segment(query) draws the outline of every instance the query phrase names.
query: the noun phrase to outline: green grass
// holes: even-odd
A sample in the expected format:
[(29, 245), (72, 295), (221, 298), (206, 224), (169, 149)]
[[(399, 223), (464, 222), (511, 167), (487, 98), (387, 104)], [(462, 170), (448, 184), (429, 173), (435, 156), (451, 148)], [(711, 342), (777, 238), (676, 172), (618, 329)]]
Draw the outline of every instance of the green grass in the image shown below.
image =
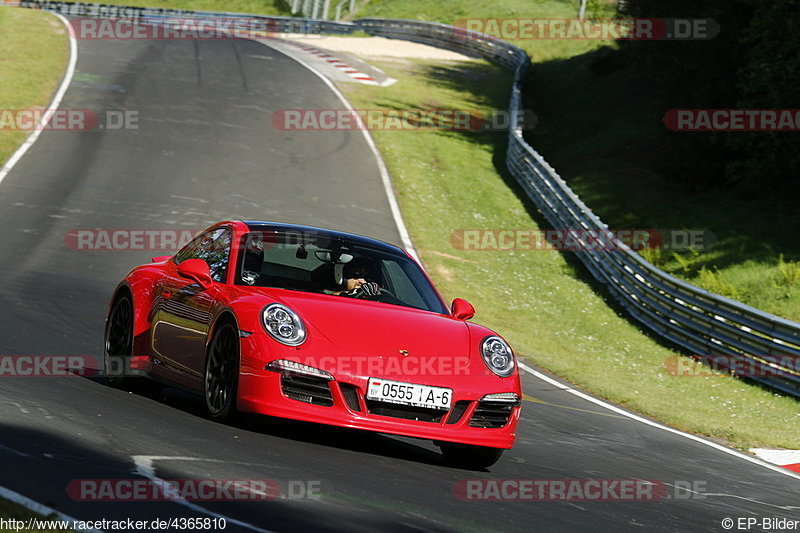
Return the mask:
[[(566, 59), (547, 61), (534, 66), (532, 77), (535, 82), (528, 95), (539, 119), (537, 127), (527, 135), (528, 140), (559, 172), (579, 196), (612, 228), (665, 228), (706, 230), (714, 235), (716, 243), (707, 250), (679, 252), (652, 251), (642, 254), (646, 259), (666, 271), (701, 287), (786, 318), (800, 321), (800, 283), (795, 273), (800, 269), (800, 241), (795, 237), (800, 229), (795, 199), (764, 199), (720, 187), (695, 187), (680, 176), (664, 170), (673, 153), (661, 141), (663, 110), (656, 106), (648, 95), (652, 93), (647, 81), (634, 78), (624, 66), (618, 65), (613, 50), (602, 49)], [(673, 135), (704, 135), (695, 133), (677, 133)]]
[[(660, 344), (615, 310), (574, 259), (553, 251), (508, 252), (466, 251), (455, 248), (450, 239), (455, 230), (481, 228), (538, 228), (543, 221), (505, 170), (503, 159), (506, 133), (374, 131), (373, 135), (388, 165), (411, 236), (430, 274), (448, 297), (466, 297), (477, 309), (476, 321), (500, 331), (525, 358), (601, 396), (685, 430), (726, 440), (741, 448), (764, 446), (798, 448), (800, 436), (794, 429), (800, 421), (796, 401), (729, 377), (671, 377), (663, 365), (675, 352)], [(408, 62), (401, 64), (377, 63), (380, 68), (400, 82), (387, 88), (340, 84), (355, 108), (492, 110), (505, 108), (512, 78), (508, 72), (481, 61), (448, 63)], [(527, 406), (529, 411), (541, 408), (534, 403)]]
[[(45, 517), (28, 510), (21, 506), (6, 500), (0, 499), (0, 517), (7, 520), (11, 519), (26, 522), (32, 518), (37, 518), (47, 520), (59, 520), (53, 516)], [(21, 530), (22, 531), (33, 533), (61, 533), (72, 530), (58, 529), (34, 528), (30, 529), (26, 527)], [(16, 529), (0, 528), (0, 533), (17, 533)]]
[[(38, 11), (24, 9), (0, 8), (0, 50), (4, 51), (0, 57), (0, 110), (20, 110), (47, 106), (63, 74), (68, 55), (68, 43), (64, 26), (57, 18), (49, 14)], [(31, 132), (0, 129), (0, 162), (4, 163)]]
[(233, 12), (266, 15), (288, 15), (288, 11), (283, 7), (287, 4), (281, 0), (111, 0), (100, 2), (104, 4), (137, 7), (156, 7), (174, 9), (205, 11)]

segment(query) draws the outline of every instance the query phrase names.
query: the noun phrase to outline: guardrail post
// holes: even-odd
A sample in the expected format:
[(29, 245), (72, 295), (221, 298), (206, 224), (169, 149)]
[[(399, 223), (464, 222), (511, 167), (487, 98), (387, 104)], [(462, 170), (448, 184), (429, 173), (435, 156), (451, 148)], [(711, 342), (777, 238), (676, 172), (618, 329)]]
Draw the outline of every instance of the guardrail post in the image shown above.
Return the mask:
[(587, 2), (587, 0), (581, 0), (580, 3), (578, 17), (580, 20), (584, 20)]

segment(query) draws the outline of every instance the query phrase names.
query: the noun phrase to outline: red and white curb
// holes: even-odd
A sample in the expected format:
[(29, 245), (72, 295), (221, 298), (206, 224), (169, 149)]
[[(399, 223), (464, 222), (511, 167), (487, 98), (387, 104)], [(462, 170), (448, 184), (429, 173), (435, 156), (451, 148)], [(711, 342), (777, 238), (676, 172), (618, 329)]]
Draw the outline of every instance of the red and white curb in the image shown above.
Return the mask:
[[(382, 86), (388, 86), (393, 84), (398, 80), (388, 77), (388, 79), (382, 82), (377, 81), (368, 74), (362, 72), (324, 50), (311, 46), (298, 43), (288, 39), (277, 38), (261, 32), (251, 32), (245, 31), (244, 34), (254, 39), (272, 39), (293, 46), (322, 59), (331, 66), (338, 69), (357, 82), (369, 85)], [(381, 72), (377, 67), (371, 67)]]
[(348, 76), (361, 83), (369, 85), (384, 86), (395, 82), (391, 79), (391, 83), (381, 83), (376, 80), (366, 73), (362, 72), (324, 50), (311, 46), (287, 40), (286, 43), (299, 48), (308, 53), (315, 55), (334, 67), (339, 69)]
[(800, 450), (784, 450), (768, 449), (754, 448), (749, 450), (764, 461), (777, 465), (794, 472), (800, 473)]

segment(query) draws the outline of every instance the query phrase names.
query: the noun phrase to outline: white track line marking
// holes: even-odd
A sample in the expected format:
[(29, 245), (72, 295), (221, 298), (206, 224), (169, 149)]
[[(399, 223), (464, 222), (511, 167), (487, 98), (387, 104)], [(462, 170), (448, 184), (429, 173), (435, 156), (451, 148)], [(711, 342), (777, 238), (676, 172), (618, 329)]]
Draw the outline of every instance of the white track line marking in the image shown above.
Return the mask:
[(69, 62), (58, 89), (36, 128), (28, 137), (24, 143), (15, 151), (0, 171), (0, 184), (15, 165), (35, 142), (51, 118), (54, 112), (59, 106), (63, 97), (71, 82), (74, 74), (78, 56), (77, 49), (77, 43), (72, 29), (66, 18), (59, 14), (54, 14), (64, 24), (68, 34), (70, 53)]
[(658, 429), (672, 433), (705, 445), (725, 453), (790, 477), (800, 480), (800, 474), (784, 469), (738, 451), (705, 439), (701, 437), (666, 426), (629, 412), (623, 409), (570, 387), (534, 369), (523, 363), (518, 362), (520, 367), (533, 376), (569, 393), (631, 419)]
[[(81, 521), (35, 501), (23, 495), (4, 487), (0, 487), (0, 498), (10, 501), (44, 517), (55, 516), (55, 518), (43, 518), (43, 520), (59, 520), (73, 523)], [(82, 533), (103, 533), (102, 530), (92, 529), (77, 529)]]
[[(76, 39), (69, 23), (66, 18), (59, 14), (54, 14), (65, 26), (68, 37), (70, 54), (67, 67), (57, 91), (50, 102), (48, 109), (35, 129), (0, 170), (0, 183), (5, 178), (15, 165), (35, 142), (59, 105), (71, 82), (74, 74), (78, 56)], [(74, 522), (78, 520), (35, 501), (23, 495), (4, 487), (0, 486), (0, 496), (33, 512), (44, 516), (55, 515), (59, 519)], [(93, 533), (103, 533), (99, 530), (84, 530)]]
[[(195, 461), (203, 459), (188, 457), (152, 456), (138, 455), (132, 457), (135, 467), (135, 473), (148, 479), (158, 486), (163, 487), (168, 482), (160, 478), (155, 473), (155, 468), (153, 464), (156, 460), (176, 460)], [(167, 500), (174, 504), (182, 505), (198, 512), (226, 520), (230, 524), (234, 524), (247, 529), (260, 533), (274, 533), (269, 530), (263, 529), (253, 525), (212, 511), (185, 499)]]
[(402, 216), (387, 167), (369, 132), (352, 106), (331, 80), (308, 63), (296, 57), (290, 56), (276, 48), (269, 45), (269, 41), (256, 40), (261, 43), (299, 63), (321, 79), (338, 98), (347, 109), (352, 112), (358, 124), (358, 128), (362, 133), (375, 158), (378, 165), (382, 181), (390, 206), (391, 213), (399, 233), (403, 246), (415, 260), (420, 261), (412, 242)]

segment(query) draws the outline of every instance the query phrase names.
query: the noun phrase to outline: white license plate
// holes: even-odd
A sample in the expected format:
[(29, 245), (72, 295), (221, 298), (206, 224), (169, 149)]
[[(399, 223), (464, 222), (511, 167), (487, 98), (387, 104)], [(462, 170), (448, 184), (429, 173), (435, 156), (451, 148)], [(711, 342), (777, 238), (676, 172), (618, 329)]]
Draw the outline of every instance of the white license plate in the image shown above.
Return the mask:
[(441, 409), (450, 409), (452, 398), (452, 389), (447, 388), (400, 382), (376, 378), (370, 378), (368, 384), (367, 399), (376, 400), (405, 405)]

